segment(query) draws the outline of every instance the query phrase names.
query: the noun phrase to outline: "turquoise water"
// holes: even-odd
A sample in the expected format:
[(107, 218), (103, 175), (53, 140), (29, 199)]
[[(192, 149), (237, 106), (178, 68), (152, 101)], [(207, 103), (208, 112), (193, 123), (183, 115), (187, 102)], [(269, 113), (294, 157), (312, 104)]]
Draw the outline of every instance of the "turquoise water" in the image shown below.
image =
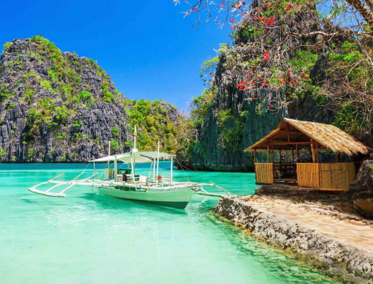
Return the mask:
[[(90, 187), (77, 187), (67, 191), (67, 198), (51, 198), (29, 192), (27, 188), (63, 172), (68, 172), (63, 179), (70, 179), (78, 174), (87, 165), (79, 164), (0, 164), (0, 283), (26, 283), (30, 284), (55, 283), (228, 283), (332, 283), (330, 279), (312, 271), (306, 266), (254, 241), (243, 232), (217, 218), (212, 209), (218, 203), (216, 198), (195, 195), (185, 211), (163, 207), (151, 206), (95, 194)], [(175, 171), (175, 179), (181, 181), (187, 179), (204, 182), (213, 181), (231, 191), (241, 194), (253, 194), (255, 189), (253, 173), (186, 172)], [(165, 171), (168, 164), (162, 164)]]

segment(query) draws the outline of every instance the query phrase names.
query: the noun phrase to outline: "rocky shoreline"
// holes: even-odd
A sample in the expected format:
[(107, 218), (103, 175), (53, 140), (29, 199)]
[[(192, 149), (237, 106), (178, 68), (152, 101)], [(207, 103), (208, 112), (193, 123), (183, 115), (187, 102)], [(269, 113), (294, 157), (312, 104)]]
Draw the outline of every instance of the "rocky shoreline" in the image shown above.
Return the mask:
[(237, 197), (222, 197), (215, 209), (216, 213), (232, 222), (235, 225), (245, 230), (257, 240), (262, 241), (273, 247), (304, 261), (329, 276), (337, 280), (347, 283), (373, 283), (373, 251), (328, 235), (316, 229), (301, 222), (297, 222), (278, 214), (273, 214), (270, 210), (266, 210), (254, 203), (248, 202)]

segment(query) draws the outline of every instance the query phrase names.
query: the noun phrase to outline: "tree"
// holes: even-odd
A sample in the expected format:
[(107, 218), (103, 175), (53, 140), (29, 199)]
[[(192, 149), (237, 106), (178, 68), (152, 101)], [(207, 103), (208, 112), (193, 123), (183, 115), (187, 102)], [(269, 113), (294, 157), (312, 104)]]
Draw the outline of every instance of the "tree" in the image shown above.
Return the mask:
[(371, 94), (373, 90), (373, 49), (373, 0), (346, 0), (336, 1), (317, 0), (313, 1), (307, 0), (284, 1), (280, 0), (266, 1), (262, 0), (242, 1), (221, 1), (216, 3), (208, 0), (199, 0), (192, 3), (185, 1), (189, 8), (183, 15), (187, 16), (196, 15), (196, 27), (207, 22), (216, 14), (215, 22), (221, 26), (229, 23), (236, 44), (227, 51), (222, 52), (220, 56), (224, 58), (224, 67), (232, 69), (232, 79), (236, 84), (238, 91), (247, 93), (247, 99), (251, 101), (256, 100), (263, 108), (274, 112), (282, 109), (297, 96), (312, 95), (316, 101), (335, 112), (338, 126), (347, 125), (344, 129), (352, 133), (371, 129), (370, 121), (373, 113), (373, 102)]

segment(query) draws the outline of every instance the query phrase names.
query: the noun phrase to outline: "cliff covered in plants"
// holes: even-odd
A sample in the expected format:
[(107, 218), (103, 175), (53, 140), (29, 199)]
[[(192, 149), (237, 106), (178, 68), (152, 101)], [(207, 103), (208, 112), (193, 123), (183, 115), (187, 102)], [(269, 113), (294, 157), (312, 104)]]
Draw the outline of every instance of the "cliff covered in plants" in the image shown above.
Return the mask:
[(253, 158), (251, 153), (244, 153), (243, 150), (276, 128), (282, 117), (286, 117), (317, 122), (332, 123), (353, 135), (360, 135), (371, 132), (373, 74), (370, 57), (371, 51), (368, 41), (352, 35), (353, 32), (344, 30), (326, 17), (321, 17), (314, 1), (295, 1), (291, 4), (280, 1), (253, 1), (248, 8), (242, 8), (247, 5), (238, 1), (233, 10), (244, 15), (239, 23), (233, 17), (229, 20), (231, 24), (233, 44), (222, 44), (218, 52), (218, 56), (202, 64), (202, 77), (207, 81), (208, 89), (199, 97), (194, 99), (191, 114), (191, 122), (193, 126), (189, 133), (192, 138), (187, 141), (184, 148), (179, 151), (179, 158), (188, 166), (204, 170), (225, 170), (230, 171), (253, 170)]
[[(132, 134), (134, 125), (140, 126), (140, 148), (150, 141), (152, 146), (160, 138), (162, 148), (169, 148), (173, 143), (172, 138), (175, 134), (175, 125), (181, 118), (180, 113), (172, 106), (164, 102), (132, 101), (124, 98), (115, 87), (109, 75), (91, 59), (80, 57), (75, 53), (62, 52), (51, 42), (39, 36), (30, 39), (16, 40), (5, 44), (0, 64), (0, 160), (4, 162), (82, 162), (107, 154), (109, 141), (111, 144), (111, 152), (116, 153), (128, 150), (132, 144)], [(164, 129), (168, 130), (164, 138), (162, 133)]]

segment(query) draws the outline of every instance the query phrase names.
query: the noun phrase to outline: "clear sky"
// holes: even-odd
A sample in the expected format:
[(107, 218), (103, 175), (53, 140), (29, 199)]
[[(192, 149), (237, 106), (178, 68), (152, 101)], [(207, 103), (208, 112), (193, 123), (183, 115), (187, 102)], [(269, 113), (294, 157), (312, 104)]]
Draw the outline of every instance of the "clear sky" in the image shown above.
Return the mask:
[(2, 0), (0, 12), (0, 45), (17, 38), (27, 38), (40, 34), (56, 44), (63, 51), (77, 52), (79, 56), (89, 57), (98, 62), (101, 67), (108, 72), (120, 92), (124, 92), (124, 96), (133, 99), (139, 99), (143, 98), (151, 100), (162, 99), (171, 103), (184, 111), (188, 101), (193, 97), (199, 96), (204, 88), (203, 83), (199, 76), (200, 67), (203, 61), (210, 59), (216, 55), (213, 49), (217, 49), (220, 43), (229, 42), (229, 31), (228, 26), (222, 30), (212, 21), (201, 26), (198, 31), (191, 27), (196, 19), (192, 16), (184, 18), (180, 12), (188, 7), (181, 1), (181, 5), (175, 7), (172, 0), (117, 1), (111, 0), (104, 1), (94, 0), (87, 1), (79, 0)]

